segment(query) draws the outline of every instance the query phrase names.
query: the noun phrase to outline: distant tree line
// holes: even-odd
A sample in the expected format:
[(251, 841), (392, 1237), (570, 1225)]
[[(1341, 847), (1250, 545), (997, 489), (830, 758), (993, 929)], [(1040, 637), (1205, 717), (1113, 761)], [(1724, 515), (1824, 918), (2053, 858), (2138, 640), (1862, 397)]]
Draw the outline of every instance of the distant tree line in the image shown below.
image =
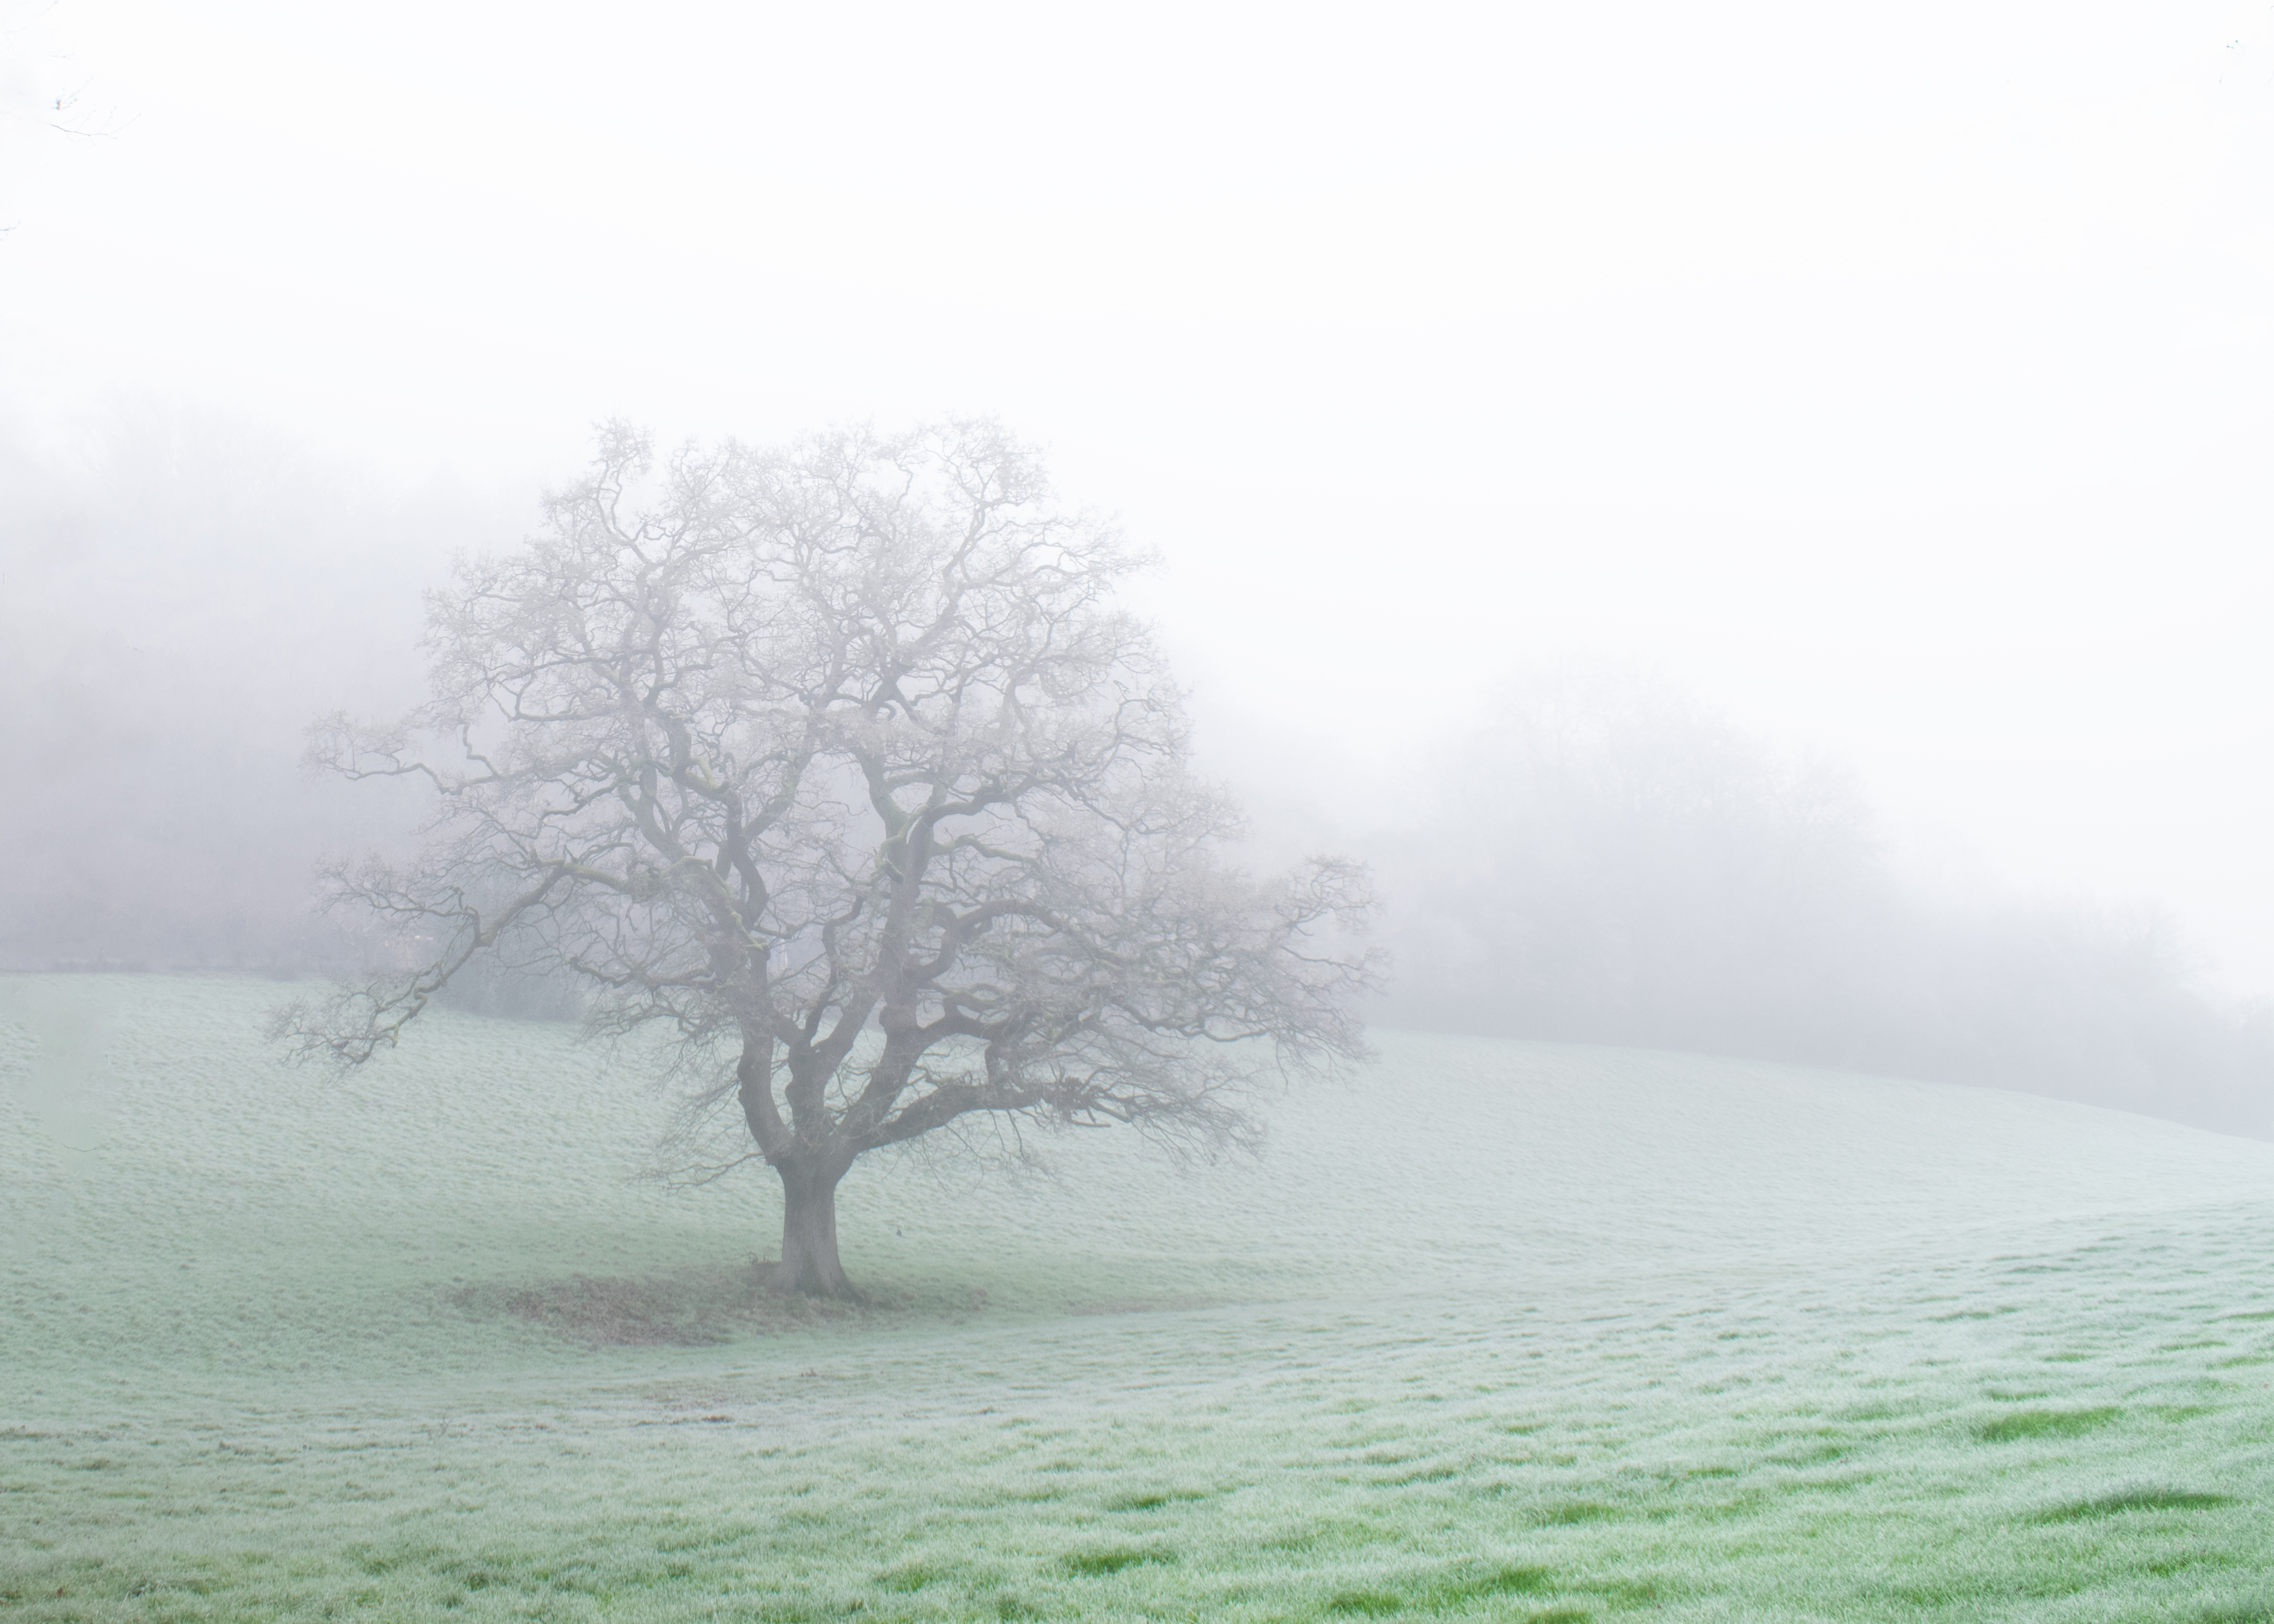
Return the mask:
[(477, 538), (478, 505), (461, 491), (411, 491), (333, 467), (226, 417), (150, 407), (121, 410), (76, 446), (35, 447), (0, 426), (0, 748), (15, 771), (0, 810), (0, 968), (230, 969), (284, 973), (359, 964), (368, 944), (362, 923), (311, 913), (312, 879), (319, 858), (397, 831), (412, 808), (311, 778), (301, 768), (307, 715), (323, 699), (395, 706), (415, 691), (421, 586), (444, 567), (453, 545)]
[(2274, 1025), (2264, 1008), (2231, 1008), (2202, 990), (2172, 931), (2156, 916), (1992, 900), (1935, 900), (1897, 881), (1874, 838), (1869, 809), (1839, 775), (1817, 763), (1782, 762), (1661, 681), (1598, 674), (1550, 677), (1513, 692), (1441, 775), (1417, 827), (1370, 844), (1391, 914), (1397, 978), (1381, 1016), (1393, 1023), (1450, 1031), (1705, 1051), (2026, 1090), (2260, 1135), (2274, 1128)]
[[(2207, 995), (2168, 930), (2151, 916), (1924, 896), (1890, 871), (1863, 802), (1833, 771), (1781, 760), (1659, 682), (1570, 675), (1517, 691), (1427, 778), (1398, 831), (1337, 841), (1375, 868), (1396, 972), (1377, 1021), (1451, 1032), (1690, 1049), (2023, 1089), (2253, 1134), (2274, 1129), (2274, 1020)], [(317, 861), (401, 833), (415, 808), (304, 773), (306, 717), (331, 704), (385, 712), (414, 698), (421, 586), (440, 576), (453, 545), (495, 538), (501, 514), (471, 492), (374, 485), (229, 422), (157, 411), (125, 415), (67, 460), (0, 435), (0, 747), (19, 774), (0, 808), (0, 969), (95, 967), (358, 974), (377, 949), (365, 921), (310, 910)], [(440, 996), (466, 1009), (525, 1019), (575, 1017), (583, 996), (559, 974), (501, 962), (470, 966)]]

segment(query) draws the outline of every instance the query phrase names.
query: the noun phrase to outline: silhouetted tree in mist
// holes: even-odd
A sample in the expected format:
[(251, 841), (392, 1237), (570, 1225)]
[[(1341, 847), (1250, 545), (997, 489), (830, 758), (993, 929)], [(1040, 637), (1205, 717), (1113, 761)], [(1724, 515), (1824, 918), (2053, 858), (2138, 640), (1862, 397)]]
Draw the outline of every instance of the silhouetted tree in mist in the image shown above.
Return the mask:
[(349, 778), (419, 780), (437, 801), (429, 844), (416, 861), (338, 868), (336, 899), (401, 929), (405, 964), (281, 1022), (303, 1053), (357, 1065), (395, 1043), (434, 996), (485, 959), (568, 972), (588, 989), (595, 1034), (660, 1034), (669, 1062), (733, 1127), (706, 1176), (763, 1160), (785, 1192), (779, 1286), (804, 1293), (853, 1295), (838, 1257), (834, 1192), (856, 1158), (982, 1118), (1134, 1128), (1202, 1151), (1252, 1134), (1246, 1093), (1285, 1068), (1359, 1053), (1352, 1001), (1370, 982), (1370, 960), (1353, 937), (1369, 906), (1363, 874), (1329, 859), (1260, 882), (1220, 861), (1235, 815), (1186, 772), (1186, 723), (1146, 632), (1111, 603), (1133, 561), (1111, 531), (1055, 504), (1035, 458), (989, 424), (955, 424), (892, 440), (839, 432), (777, 453), (732, 445), (680, 455), (645, 497), (646, 443), (611, 428), (591, 475), (549, 502), (545, 532), (521, 551), (471, 562), (431, 602), (432, 700), (399, 726), (328, 725), (316, 755)]

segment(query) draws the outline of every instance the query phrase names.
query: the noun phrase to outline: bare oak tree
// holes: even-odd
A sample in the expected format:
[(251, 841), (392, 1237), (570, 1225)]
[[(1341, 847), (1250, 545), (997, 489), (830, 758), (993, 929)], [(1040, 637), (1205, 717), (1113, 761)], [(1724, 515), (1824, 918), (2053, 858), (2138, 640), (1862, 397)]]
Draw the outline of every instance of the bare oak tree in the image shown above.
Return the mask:
[(421, 859), (335, 869), (333, 898), (393, 920), (420, 949), (403, 968), (279, 1020), (303, 1052), (352, 1066), (392, 1044), (454, 975), (485, 954), (564, 969), (590, 989), (596, 1035), (660, 1029), (669, 1058), (739, 1105), (748, 1149), (779, 1175), (785, 1203), (778, 1286), (804, 1293), (853, 1295), (839, 1259), (833, 1195), (855, 1158), (987, 1112), (1073, 1125), (1124, 1123), (1190, 1148), (1249, 1137), (1248, 1090), (1284, 1071), (1360, 1052), (1351, 1001), (1373, 975), (1357, 939), (1369, 906), (1362, 872), (1325, 858), (1267, 883), (1228, 867), (1219, 853), (1235, 814), (1190, 775), (1182, 708), (1142, 628), (1111, 604), (1133, 560), (1110, 530), (1055, 505), (1035, 458), (990, 424), (960, 422), (897, 439), (840, 432), (781, 451), (689, 448), (654, 479), (646, 440), (612, 425), (589, 477), (548, 500), (545, 529), (520, 552), (462, 564), (455, 589), (430, 596), (433, 699), (400, 726), (319, 725), (312, 759), (350, 778), (418, 775), (439, 805)]

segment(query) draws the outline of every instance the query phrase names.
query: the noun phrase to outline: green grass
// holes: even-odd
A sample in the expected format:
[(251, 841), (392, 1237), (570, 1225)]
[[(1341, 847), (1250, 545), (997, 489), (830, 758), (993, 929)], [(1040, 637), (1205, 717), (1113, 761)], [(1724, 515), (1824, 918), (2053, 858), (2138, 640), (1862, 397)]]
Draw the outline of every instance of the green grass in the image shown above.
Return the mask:
[(2038, 1515), (2038, 1522), (2074, 1522), (2135, 1512), (2194, 1511), (2225, 1507), (2236, 1503), (2232, 1496), (2210, 1492), (2157, 1488), (2134, 1488), (2057, 1507)]
[(1180, 1173), (1110, 1134), (1039, 1141), (1058, 1177), (1014, 1182), (946, 1158), (857, 1169), (841, 1212), (848, 1267), (880, 1300), (858, 1311), (787, 1304), (753, 1292), (750, 1259), (772, 1253), (775, 1193), (757, 1177), (681, 1192), (636, 1178), (667, 1111), (627, 1059), (576, 1047), (559, 1029), (443, 1015), (401, 1053), (343, 1082), (282, 1066), (255, 1037), (273, 987), (225, 979), (0, 979), (0, 1613), (26, 1620), (767, 1619), (2274, 1620), (2264, 1529), (2274, 1459), (2274, 1148), (2044, 1100), (1668, 1056), (1390, 1035), (1365, 1078), (1276, 1101), (1268, 1155)]
[(2115, 1422), (2120, 1411), (2114, 1406), (2105, 1405), (2073, 1410), (2031, 1409), (1996, 1417), (1980, 1425), (1978, 1433), (1985, 1441), (2002, 1442), (2025, 1439), (2064, 1439), (2082, 1436)]

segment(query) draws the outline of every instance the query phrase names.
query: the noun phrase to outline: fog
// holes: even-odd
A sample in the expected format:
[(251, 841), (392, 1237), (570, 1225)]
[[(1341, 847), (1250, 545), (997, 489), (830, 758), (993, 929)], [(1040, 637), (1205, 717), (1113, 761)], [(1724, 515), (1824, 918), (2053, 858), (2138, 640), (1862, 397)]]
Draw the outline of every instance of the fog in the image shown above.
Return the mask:
[(0, 478), (9, 516), (8, 596), (0, 667), (11, 700), (0, 722), (0, 745), (34, 787), (0, 804), (0, 837), (17, 853), (0, 905), (0, 963), (40, 969), (64, 964), (155, 967), (302, 968), (354, 958), (351, 944), (311, 914), (314, 868), (321, 855), (399, 840), (419, 814), (415, 798), (312, 781), (299, 769), (304, 730), (327, 699), (394, 712), (419, 695), (420, 590), (446, 575), (451, 545), (482, 538), (463, 493), (379, 487), (231, 420), (176, 411), (115, 412), (74, 458), (35, 459), (19, 444)]
[(779, 439), (832, 422), (991, 412), (1048, 448), (1058, 484), (1163, 556), (1138, 594), (1192, 689), (1204, 762), (1254, 808), (1258, 850), (1329, 845), (1375, 863), (1401, 974), (1380, 1019), (1459, 1031), (1658, 1044), (2023, 1087), (2263, 1133), (2270, 1064), (2257, 1001), (2274, 992), (2274, 771), (2269, 272), (2274, 272), (2274, 13), (2263, 5), (1930, 7), (1837, 18), (1814, 8), (1171, 9), (1090, 20), (1044, 8), (398, 8), (380, 17), (249, 4), (179, 8), (72, 0), (9, 9), (0, 35), (0, 739), (20, 776), (1, 806), (0, 962), (321, 967), (358, 946), (305, 907), (318, 855), (391, 837), (413, 808), (300, 776), (301, 728), (320, 710), (391, 711), (418, 694), (419, 599), (458, 547), (511, 545), (611, 415), (681, 435)]
[(1367, 841), (1392, 901), (1390, 930), (1404, 972), (1385, 1011), (1401, 1025), (1504, 1035), (1654, 1045), (2042, 1092), (2254, 1134), (2273, 1131), (2274, 1019), (2207, 994), (2172, 925), (2150, 909), (2112, 910), (1923, 884), (1890, 864), (1871, 813), (1843, 775), (1818, 760), (1781, 760), (1658, 678), (1569, 668), (1534, 673), (1507, 687), (1453, 755), (1423, 779), (1407, 825)]

